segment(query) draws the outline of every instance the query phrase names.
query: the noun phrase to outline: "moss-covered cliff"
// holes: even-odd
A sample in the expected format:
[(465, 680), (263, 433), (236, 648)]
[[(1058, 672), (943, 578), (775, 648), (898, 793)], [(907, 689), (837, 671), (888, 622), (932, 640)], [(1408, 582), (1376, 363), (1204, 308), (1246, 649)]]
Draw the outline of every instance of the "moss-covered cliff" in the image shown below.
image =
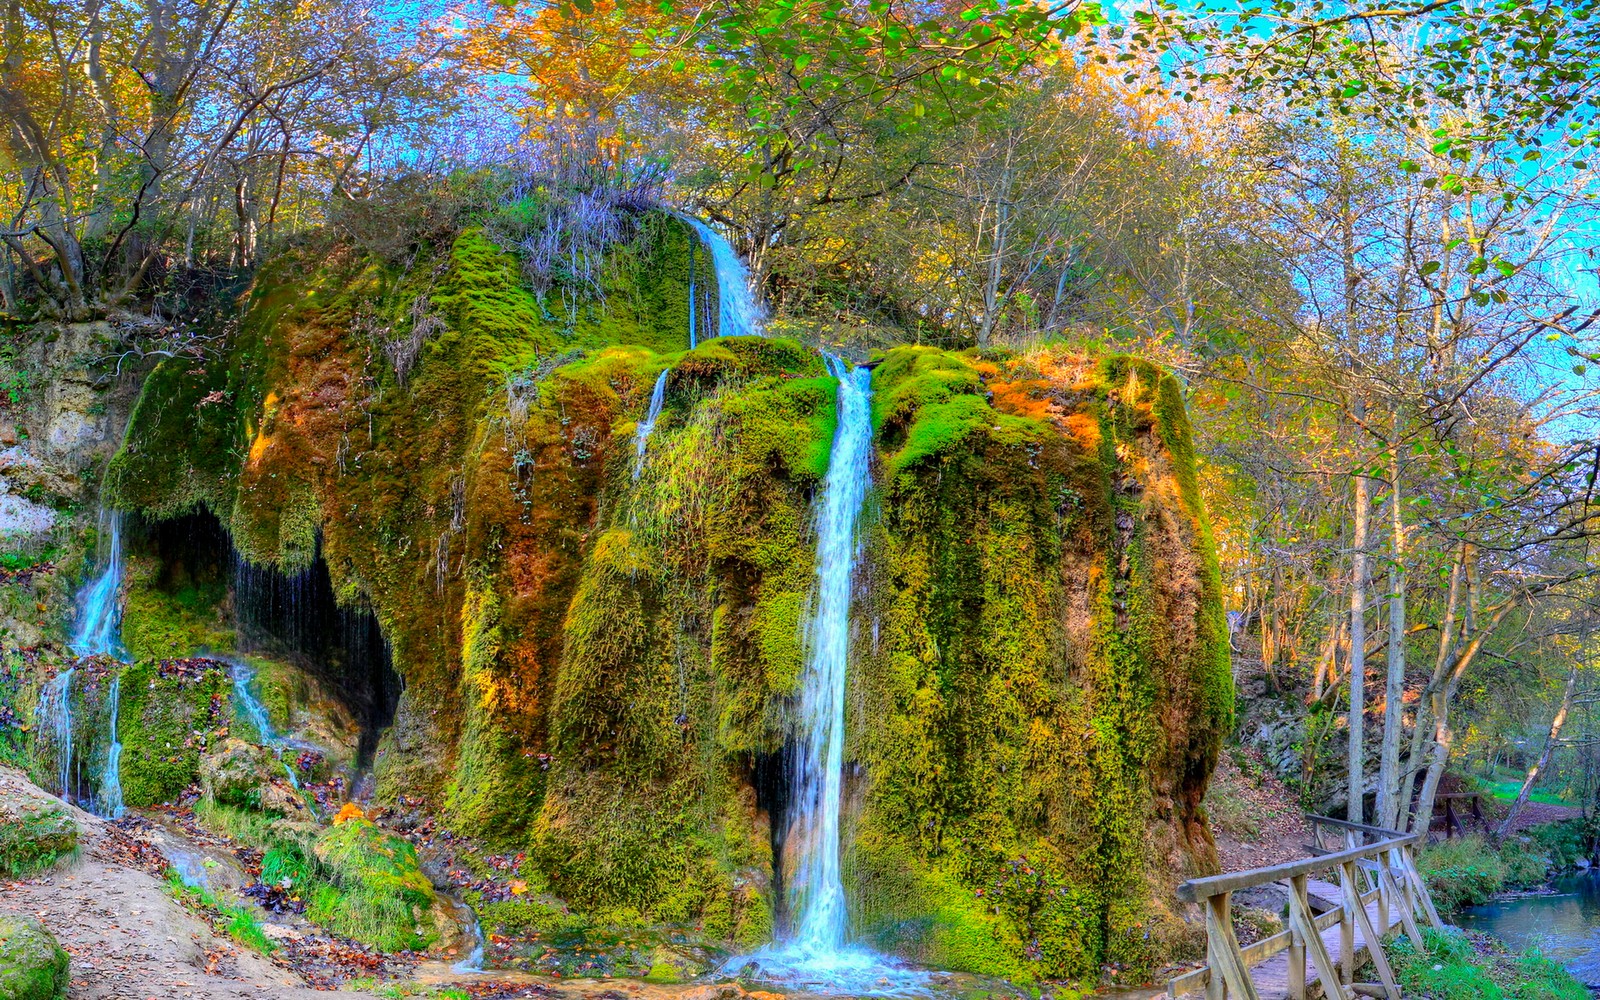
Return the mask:
[[(339, 601), (374, 613), (406, 688), (377, 760), (380, 795), (424, 796), (458, 832), (527, 851), (531, 903), (497, 903), (492, 919), (519, 924), (679, 925), (732, 949), (764, 941), (780, 918), (781, 791), (767, 776), (791, 744), (813, 570), (812, 499), (828, 467), (836, 388), (816, 352), (788, 339), (721, 339), (687, 349), (687, 227), (653, 214), (606, 265), (603, 298), (554, 316), (521, 285), (516, 260), (471, 230), (399, 267), (343, 252), (288, 255), (260, 276), (223, 351), (164, 362), (151, 377), (107, 478), (110, 503), (157, 521), (208, 510), (247, 562), (293, 571), (323, 562)], [(902, 346), (874, 359), (875, 486), (868, 503), (851, 672), (846, 875), (858, 932), (876, 945), (935, 965), (1028, 978), (1089, 976), (1107, 962), (1142, 968), (1171, 949), (1182, 931), (1164, 906), (1172, 876), (1213, 862), (1198, 803), (1232, 710), (1226, 627), (1179, 386), (1147, 363), (1046, 351), (1019, 356)], [(640, 463), (634, 436), (658, 374), (669, 367), (665, 406)]]

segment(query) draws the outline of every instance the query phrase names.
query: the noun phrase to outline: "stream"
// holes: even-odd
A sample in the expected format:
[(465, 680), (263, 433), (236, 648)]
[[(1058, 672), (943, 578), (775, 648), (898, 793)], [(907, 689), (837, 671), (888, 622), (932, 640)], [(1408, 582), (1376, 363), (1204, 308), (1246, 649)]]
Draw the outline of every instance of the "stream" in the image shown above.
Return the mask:
[(1586, 872), (1555, 879), (1552, 893), (1499, 900), (1484, 905), (1464, 908), (1454, 921), (1463, 928), (1494, 934), (1516, 952), (1536, 945), (1548, 957), (1561, 963), (1579, 980), (1593, 989), (1600, 988), (1600, 873)]

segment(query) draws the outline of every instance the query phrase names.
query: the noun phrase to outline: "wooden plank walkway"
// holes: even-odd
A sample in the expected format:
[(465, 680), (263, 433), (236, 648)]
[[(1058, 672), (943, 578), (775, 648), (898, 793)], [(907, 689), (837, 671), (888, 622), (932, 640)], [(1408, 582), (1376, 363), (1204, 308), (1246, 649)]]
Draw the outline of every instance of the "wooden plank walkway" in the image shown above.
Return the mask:
[[(1250, 968), (1250, 976), (1262, 1000), (1287, 1000), (1290, 996), (1290, 952), (1283, 951)], [(1343, 904), (1343, 891), (1339, 886), (1325, 881), (1312, 879), (1308, 881), (1308, 895), (1334, 908)], [(1342, 935), (1340, 926), (1336, 925), (1320, 932), (1323, 942), (1334, 962), (1342, 967), (1344, 963)], [(1368, 944), (1358, 924), (1354, 930), (1356, 960), (1353, 964), (1358, 968), (1365, 956)], [(1381, 936), (1400, 924), (1399, 912), (1392, 908), (1384, 916), (1388, 925), (1378, 930)], [(1373, 926), (1377, 929), (1379, 922), (1378, 903), (1374, 900), (1365, 907)], [(1315, 968), (1307, 969), (1307, 985), (1319, 981)]]
[[(1307, 1000), (1311, 983), (1331, 1000), (1371, 997), (1401, 1000), (1401, 992), (1380, 940), (1398, 925), (1417, 947), (1422, 947), (1422, 926), (1443, 926), (1416, 865), (1413, 852), (1422, 835), (1308, 815), (1313, 827), (1312, 857), (1251, 870), (1192, 879), (1177, 887), (1178, 900), (1198, 904), (1207, 924), (1207, 957), (1205, 966), (1176, 976), (1167, 985), (1171, 998), (1202, 992), (1207, 1000)], [(1234, 893), (1275, 883), (1288, 889), (1288, 920), (1286, 929), (1243, 946), (1234, 929), (1231, 899)], [(1370, 960), (1377, 982), (1355, 982), (1356, 970)], [(1324, 835), (1330, 831), (1343, 848), (1325, 846)]]

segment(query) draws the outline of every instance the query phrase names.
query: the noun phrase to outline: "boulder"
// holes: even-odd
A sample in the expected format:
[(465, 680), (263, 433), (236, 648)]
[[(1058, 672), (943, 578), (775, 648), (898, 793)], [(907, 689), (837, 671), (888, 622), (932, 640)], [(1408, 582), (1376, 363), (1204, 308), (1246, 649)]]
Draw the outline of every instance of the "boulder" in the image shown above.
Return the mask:
[(214, 752), (203, 755), (200, 762), (200, 772), (202, 788), (207, 797), (218, 803), (248, 808), (259, 808), (263, 801), (263, 787), (268, 785), (272, 769), (278, 765), (270, 751), (236, 738), (228, 738)]
[(48, 801), (21, 801), (0, 799), (0, 876), (25, 876), (52, 866), (75, 851), (79, 833), (77, 825), (62, 808)]
[(66, 995), (68, 983), (69, 956), (59, 945), (51, 933), (35, 918), (24, 916), (0, 916), (0, 996), (15, 1000), (55, 1000)]

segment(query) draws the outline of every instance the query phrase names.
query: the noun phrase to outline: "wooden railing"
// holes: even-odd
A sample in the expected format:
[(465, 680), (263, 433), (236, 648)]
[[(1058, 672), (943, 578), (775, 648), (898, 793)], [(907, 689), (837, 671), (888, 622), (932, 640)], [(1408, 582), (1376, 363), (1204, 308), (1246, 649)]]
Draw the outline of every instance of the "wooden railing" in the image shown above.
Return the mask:
[[(1400, 990), (1380, 942), (1396, 921), (1419, 948), (1422, 944), (1419, 923), (1443, 927), (1414, 861), (1414, 849), (1423, 836), (1317, 816), (1308, 816), (1315, 842), (1307, 847), (1314, 857), (1268, 867), (1190, 880), (1178, 886), (1179, 899), (1199, 904), (1204, 911), (1208, 941), (1206, 966), (1176, 977), (1167, 985), (1170, 997), (1203, 990), (1208, 1000), (1221, 1000), (1229, 994), (1238, 1000), (1261, 1000), (1263, 995), (1305, 999), (1309, 971), (1314, 971), (1328, 1000), (1349, 1000), (1356, 995), (1399, 999)], [(1232, 893), (1274, 882), (1284, 882), (1289, 892), (1289, 928), (1248, 945), (1239, 944), (1231, 916)], [(1336, 872), (1333, 906), (1321, 914), (1314, 913), (1309, 887), (1313, 874)], [(1362, 950), (1369, 953), (1380, 983), (1354, 982)], [(1323, 935), (1335, 927), (1339, 933), (1331, 940)], [(1271, 960), (1287, 952), (1287, 963)]]
[(1476, 820), (1482, 832), (1488, 834), (1491, 824), (1480, 808), (1481, 792), (1462, 792), (1460, 793), (1442, 793), (1435, 796), (1433, 812), (1435, 819), (1442, 814), (1444, 821), (1446, 839), (1454, 838), (1458, 829), (1464, 835), (1467, 831), (1467, 817), (1456, 815), (1456, 802), (1465, 802), (1470, 810), (1470, 818)]

